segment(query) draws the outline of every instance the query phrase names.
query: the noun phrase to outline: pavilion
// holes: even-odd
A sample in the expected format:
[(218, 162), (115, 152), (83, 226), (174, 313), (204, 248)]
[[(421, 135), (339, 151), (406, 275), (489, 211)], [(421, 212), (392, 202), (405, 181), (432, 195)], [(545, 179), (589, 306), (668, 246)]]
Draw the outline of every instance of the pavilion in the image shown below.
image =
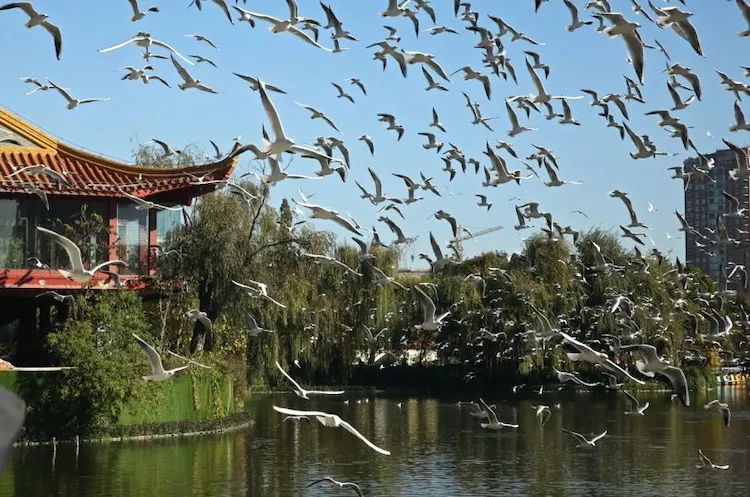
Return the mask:
[[(120, 276), (122, 286), (146, 292), (156, 272), (156, 249), (170, 231), (180, 225), (183, 213), (175, 210), (140, 210), (123, 192), (166, 206), (189, 206), (195, 197), (214, 191), (228, 179), (236, 164), (236, 158), (226, 157), (214, 163), (175, 168), (140, 167), (119, 162), (68, 145), (0, 107), (0, 356), (7, 353), (3, 345), (16, 344), (12, 362), (26, 366), (38, 365), (46, 333), (67, 316), (67, 304), (51, 299), (34, 297), (51, 290), (63, 295), (74, 295), (85, 290), (106, 291), (117, 287), (113, 276), (98, 273), (92, 281), (84, 287), (65, 278), (58, 270), (70, 268), (66, 252), (46, 236), (38, 232), (36, 227), (41, 226), (65, 235), (66, 224), (80, 231), (77, 242), (82, 249), (84, 262), (96, 263), (116, 259), (128, 262), (128, 268), (109, 267)], [(103, 220), (98, 233), (89, 233), (90, 226), (76, 225), (85, 206), (88, 219), (95, 213)], [(48, 174), (29, 175), (23, 168), (41, 164), (62, 175), (66, 182), (60, 182)], [(37, 267), (35, 258), (50, 268)]]

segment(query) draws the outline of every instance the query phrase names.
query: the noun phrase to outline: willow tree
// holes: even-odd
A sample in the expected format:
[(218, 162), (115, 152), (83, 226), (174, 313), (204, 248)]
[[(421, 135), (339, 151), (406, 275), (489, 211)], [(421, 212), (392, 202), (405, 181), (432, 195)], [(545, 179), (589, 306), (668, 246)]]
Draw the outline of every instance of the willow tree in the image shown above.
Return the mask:
[(146, 144), (140, 144), (133, 152), (133, 160), (137, 165), (145, 167), (155, 167), (164, 168), (183, 167), (199, 165), (210, 161), (209, 157), (200, 148), (195, 145), (188, 145), (176, 153), (169, 155), (165, 154), (164, 148), (154, 142)]

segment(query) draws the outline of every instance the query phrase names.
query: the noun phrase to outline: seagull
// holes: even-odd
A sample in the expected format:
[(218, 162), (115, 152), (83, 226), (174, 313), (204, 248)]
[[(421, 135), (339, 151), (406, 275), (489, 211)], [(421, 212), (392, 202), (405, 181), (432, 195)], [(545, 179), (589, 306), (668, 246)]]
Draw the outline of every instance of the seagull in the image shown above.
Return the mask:
[(361, 237), (362, 235), (350, 221), (340, 216), (337, 211), (323, 207), (318, 205), (305, 202), (294, 202), (298, 205), (310, 209), (312, 212), (312, 218), (317, 219), (325, 219), (330, 220)]
[(673, 101), (674, 105), (670, 110), (674, 111), (681, 110), (686, 108), (695, 100), (696, 96), (692, 95), (685, 101), (683, 101), (680, 95), (677, 91), (675, 87), (672, 83), (668, 81), (667, 84), (668, 90)]
[(745, 21), (748, 26), (748, 29), (739, 33), (738, 32), (738, 36), (743, 38), (746, 37), (750, 37), (750, 5), (744, 0), (736, 0), (736, 4), (740, 10), (741, 14)]
[(432, 109), (432, 122), (428, 125), (431, 127), (435, 127), (444, 133), (446, 132), (446, 130), (444, 126), (440, 121), (438, 114), (434, 107)]
[(317, 260), (322, 260), (333, 263), (341, 267), (345, 270), (345, 273), (350, 273), (361, 278), (362, 274), (357, 272), (353, 269), (337, 259), (333, 257), (325, 255), (306, 253), (301, 253), (300, 256), (308, 257)]
[(491, 89), (489, 76), (486, 75), (474, 70), (473, 68), (467, 65), (451, 73), (451, 76), (463, 71), (464, 73), (463, 80), (476, 80), (480, 81), (483, 85), (487, 99), (490, 100), (491, 98)]
[[(251, 84), (250, 88), (254, 91), (258, 91), (260, 86), (259, 80), (251, 76), (244, 75), (237, 73), (232, 73), (236, 76)], [(265, 90), (285, 94), (287, 93), (279, 88), (271, 84), (265, 83)]]
[(30, 29), (36, 26), (42, 26), (45, 30), (51, 34), (54, 40), (56, 58), (60, 60), (62, 49), (62, 35), (60, 29), (55, 25), (49, 22), (47, 15), (38, 13), (31, 2), (13, 2), (0, 7), (0, 11), (17, 8), (23, 11), (30, 18), (25, 26)]
[(731, 413), (728, 404), (720, 402), (718, 399), (710, 402), (703, 407), (707, 410), (712, 409), (721, 412), (725, 426), (728, 428), (730, 423)]
[(361, 80), (357, 78), (351, 77), (346, 81), (348, 82), (352, 85), (357, 85), (366, 97), (367, 93), (367, 92), (365, 87)]
[(26, 403), (19, 397), (4, 388), (0, 387), (0, 404), (3, 408), (0, 412), (0, 424), (3, 428), (0, 432), (0, 473), (4, 472), (12, 449), (15, 441), (21, 433), (26, 413)]
[(321, 424), (327, 427), (340, 427), (354, 435), (367, 444), (370, 448), (383, 455), (390, 455), (390, 452), (376, 446), (355, 429), (352, 425), (342, 419), (338, 415), (317, 411), (302, 411), (289, 409), (278, 407), (274, 405), (273, 409), (281, 414), (295, 416), (315, 417)]
[(171, 60), (178, 73), (183, 80), (182, 84), (178, 85), (179, 89), (184, 91), (191, 88), (195, 88), (208, 93), (217, 94), (218, 92), (206, 86), (198, 79), (194, 79), (184, 67), (170, 54)]
[(566, 100), (562, 100), (563, 113), (562, 117), (558, 122), (561, 124), (569, 124), (579, 126), (582, 124), (573, 118), (569, 105)]
[(576, 384), (590, 388), (592, 388), (598, 385), (597, 383), (588, 383), (580, 379), (577, 374), (566, 372), (560, 371), (553, 367), (553, 371), (557, 376), (558, 380), (562, 383), (566, 383), (571, 381)]
[(331, 82), (331, 86), (332, 85), (337, 89), (338, 93), (337, 98), (344, 98), (350, 101), (350, 102), (354, 104), (355, 102), (352, 96), (344, 91), (343, 87), (336, 83)]
[[(540, 426), (544, 427), (551, 416), (551, 412), (548, 406), (544, 405), (534, 406), (530, 406), (535, 410), (535, 414), (537, 418), (538, 418), (540, 422)], [(514, 385), (514, 393), (517, 388)]]
[(687, 382), (684, 373), (680, 368), (672, 366), (661, 360), (657, 354), (656, 347), (646, 344), (638, 344), (634, 345), (621, 346), (623, 351), (638, 351), (644, 359), (636, 361), (636, 367), (640, 373), (648, 377), (653, 378), (655, 373), (659, 373), (668, 378), (674, 391), (686, 407), (690, 406), (689, 394)]
[(110, 265), (128, 266), (125, 262), (118, 260), (111, 260), (95, 266), (90, 270), (86, 270), (83, 265), (82, 257), (80, 248), (73, 242), (69, 239), (55, 232), (37, 225), (37, 230), (48, 235), (66, 251), (71, 264), (71, 271), (59, 270), (62, 275), (78, 283), (87, 283), (93, 278), (95, 273)]
[(405, 130), (403, 126), (397, 123), (395, 116), (385, 113), (378, 113), (378, 121), (387, 123), (388, 125), (385, 130), (392, 130), (397, 132), (398, 136), (397, 140), (400, 141), (403, 135)]
[(541, 79), (532, 66), (527, 58), (525, 59), (527, 70), (537, 91), (537, 94), (530, 97), (533, 103), (540, 104), (548, 103), (552, 100), (560, 100), (571, 99), (575, 100), (584, 98), (582, 95), (573, 97), (569, 96), (553, 96), (548, 94)]
[(506, 100), (505, 104), (509, 119), (512, 126), (511, 130), (507, 131), (508, 136), (512, 137), (516, 136), (521, 133), (527, 131), (536, 131), (538, 128), (531, 128), (520, 125), (516, 114), (512, 108), (509, 102)]
[(365, 339), (369, 344), (373, 344), (377, 343), (378, 339), (387, 331), (387, 328), (383, 328), (380, 332), (374, 335), (369, 327), (363, 325), (363, 327), (366, 333)]
[(159, 13), (159, 8), (155, 6), (150, 7), (144, 11), (141, 11), (138, 4), (138, 0), (128, 0), (132, 8), (134, 16), (131, 19), (132, 22), (136, 22), (142, 19), (150, 12)]
[(52, 89), (50, 85), (45, 85), (40, 82), (35, 78), (29, 77), (25, 77), (20, 79), (25, 83), (33, 85), (34, 87), (33, 89), (25, 93), (24, 92), (24, 97), (30, 95), (38, 91), (46, 91)]
[(24, 167), (15, 171), (5, 178), (10, 178), (20, 174), (24, 173), (30, 176), (35, 176), (44, 175), (48, 176), (60, 186), (64, 184), (68, 187), (72, 187), (65, 177), (66, 172), (60, 173), (42, 164), (38, 164)]
[(474, 195), (480, 199), (477, 203), (478, 206), (483, 207), (487, 207), (488, 212), (490, 210), (493, 204), (492, 203), (488, 203), (487, 197), (485, 195), (479, 194)]
[(628, 415), (644, 415), (645, 410), (650, 406), (649, 401), (644, 404), (640, 404), (639, 402), (633, 395), (626, 391), (622, 391), (631, 401), (636, 410), (626, 411), (625, 414)]
[(480, 401), (486, 412), (488, 417), (488, 422), (480, 424), (481, 427), (487, 429), (498, 430), (507, 427), (513, 428), (517, 428), (520, 426), (517, 424), (511, 424), (500, 422), (494, 410), (480, 397)]
[(293, 35), (309, 44), (331, 53), (331, 50), (319, 44), (303, 31), (294, 25), (291, 20), (282, 20), (269, 15), (251, 12), (249, 14), (253, 17), (273, 24), (269, 28), (269, 32), (276, 34), (287, 32)]
[(637, 30), (641, 26), (636, 22), (629, 22), (621, 13), (611, 12), (597, 14), (610, 21), (613, 25), (608, 27), (604, 30), (604, 34), (609, 38), (616, 38), (618, 35), (622, 37), (628, 51), (630, 59), (640, 83), (643, 84), (644, 80), (644, 48), (643, 43)]
[(570, 430), (562, 429), (562, 432), (567, 433), (575, 437), (579, 442), (578, 447), (595, 447), (595, 443), (602, 438), (607, 434), (606, 430), (602, 433), (590, 439), (587, 438), (581, 434)]
[(150, 54), (150, 48), (154, 45), (159, 46), (166, 49), (177, 56), (190, 65), (195, 65), (191, 61), (179, 53), (168, 44), (152, 38), (150, 34), (146, 32), (138, 32), (136, 36), (130, 39), (107, 48), (98, 50), (99, 53), (104, 53), (119, 49), (129, 44), (134, 43), (138, 46), (146, 49), (146, 54)]
[(532, 226), (527, 225), (526, 222), (526, 218), (522, 212), (519, 206), (515, 207), (517, 217), (518, 219), (518, 224), (514, 226), (515, 231), (520, 231), (520, 230), (529, 228)]
[(592, 20), (580, 21), (579, 17), (579, 13), (577, 7), (569, 0), (564, 0), (564, 3), (570, 12), (571, 18), (571, 24), (567, 25), (566, 28), (571, 33), (580, 28), (584, 26), (590, 25), (594, 24)]
[(556, 172), (546, 159), (543, 163), (547, 172), (549, 176), (549, 181), (545, 182), (544, 184), (549, 187), (559, 187), (567, 184), (574, 185), (579, 185), (583, 182), (573, 181), (568, 181), (560, 180)]
[(237, 286), (246, 290), (252, 295), (259, 295), (281, 308), (286, 308), (286, 306), (280, 303), (269, 296), (267, 286), (266, 284), (251, 280), (247, 280), (254, 286), (249, 286), (249, 285), (240, 283), (234, 280), (230, 281)]
[(185, 369), (189, 367), (188, 365), (168, 370), (164, 369), (161, 358), (157, 351), (150, 345), (134, 333), (131, 334), (135, 338), (142, 350), (146, 355), (149, 361), (152, 372), (150, 375), (142, 376), (143, 380), (148, 381), (159, 382), (167, 380), (173, 376), (177, 372)]
[[(331, 477), (325, 477), (309, 484), (306, 488), (308, 488), (320, 483), (327, 481), (339, 486), (341, 489), (345, 488), (350, 487), (356, 492), (359, 497), (364, 497), (360, 487), (356, 483), (348, 482), (340, 482), (336, 480)], [(310, 418), (304, 417), (305, 420)]]
[(698, 55), (704, 56), (699, 37), (696, 29), (692, 24), (689, 19), (693, 14), (689, 12), (684, 12), (675, 7), (665, 7), (655, 11), (659, 16), (654, 22), (659, 28), (672, 27), (675, 32), (687, 41)]
[(428, 150), (431, 149), (436, 149), (438, 153), (440, 152), (443, 147), (443, 142), (438, 142), (434, 134), (425, 132), (421, 132), (417, 135), (424, 136), (428, 139), (428, 143), (423, 144), (423, 148)]
[(219, 67), (211, 60), (207, 58), (200, 55), (189, 55), (189, 57), (193, 58), (197, 64), (203, 63), (207, 63), (215, 68)]
[(703, 453), (701, 449), (698, 449), (699, 459), (700, 457), (700, 463), (695, 467), (700, 469), (703, 468), (710, 467), (711, 469), (726, 470), (729, 468), (729, 465), (719, 465), (715, 464)]
[(425, 65), (431, 69), (446, 81), (450, 82), (450, 79), (440, 64), (436, 61), (434, 55), (427, 53), (411, 51), (403, 51), (404, 55), (409, 57), (408, 64), (421, 64)]
[(68, 103), (67, 108), (69, 110), (73, 110), (79, 106), (84, 104), (96, 102), (107, 101), (111, 98), (92, 98), (79, 100), (72, 97), (68, 91), (47, 79), (47, 80), (51, 87), (58, 91)]
[(632, 205), (632, 203), (627, 194), (618, 190), (613, 190), (615, 191), (610, 192), (610, 196), (614, 198), (619, 198), (625, 205), (628, 211), (631, 222), (626, 226), (629, 228), (635, 228), (639, 227), (644, 228), (649, 228), (647, 226), (639, 222), (635, 211)]
[(199, 34), (188, 34), (190, 35), (185, 35), (185, 37), (195, 38), (194, 39), (199, 42), (203, 42), (215, 49), (218, 50), (218, 48), (211, 40), (204, 36)]
[(574, 361), (584, 360), (593, 364), (598, 364), (609, 371), (621, 374), (641, 385), (645, 384), (643, 381), (633, 377), (625, 370), (613, 362), (608, 358), (607, 354), (595, 351), (589, 346), (575, 339), (569, 335), (563, 332), (559, 332), (559, 335), (563, 337), (563, 344), (569, 344), (578, 349), (577, 353), (568, 352), (567, 356), (569, 360)]
[(152, 139), (152, 143), (153, 142), (158, 145), (162, 148), (164, 152), (161, 158), (163, 159), (171, 157), (177, 155), (182, 155), (182, 151), (173, 149), (170, 145), (165, 142), (161, 140), (156, 139)]
[(418, 299), (423, 312), (423, 323), (419, 325), (416, 325), (416, 328), (426, 331), (437, 331), (444, 325), (443, 321), (450, 313), (450, 311), (436, 317), (436, 308), (434, 303), (430, 297), (419, 287), (415, 286), (414, 288), (417, 292)]
[(270, 174), (266, 175), (258, 175), (256, 172), (250, 173), (254, 175), (265, 185), (272, 186), (286, 179), (297, 179), (318, 180), (322, 177), (313, 177), (296, 174), (292, 174), (282, 170), (278, 161), (272, 157), (268, 157), (267, 160), (270, 166)]
[(374, 144), (372, 139), (373, 138), (368, 135), (361, 135), (358, 139), (359, 141), (363, 141), (368, 147), (371, 153), (371, 155), (374, 155)]
[(428, 84), (424, 91), (429, 91), (435, 89), (445, 91), (449, 90), (441, 84), (436, 82), (430, 73), (422, 66), (422, 71), (425, 78)]
[(734, 104), (734, 110), (735, 124), (729, 127), (729, 132), (744, 131), (750, 131), (750, 124), (746, 123), (745, 117), (738, 100), (736, 100)]
[(135, 209), (143, 211), (147, 211), (151, 209), (155, 209), (177, 211), (179, 211), (183, 208), (179, 206), (170, 207), (158, 204), (151, 201), (145, 200), (129, 193), (125, 192), (122, 188), (118, 186), (118, 190), (126, 197), (134, 201), (136, 204)]
[(71, 295), (62, 295), (57, 292), (53, 291), (49, 291), (39, 294), (34, 298), (46, 298), (48, 297), (58, 302), (62, 303), (66, 303), (69, 305), (75, 305), (75, 298)]
[(198, 309), (194, 309), (186, 312), (186, 316), (191, 323), (200, 322), (203, 327), (206, 331), (210, 333), (213, 328), (213, 324), (211, 320), (207, 315), (206, 312), (201, 311)]
[(293, 385), (295, 394), (301, 398), (309, 401), (309, 395), (341, 395), (345, 393), (344, 391), (322, 391), (306, 390), (301, 387), (287, 372), (283, 370), (278, 361), (275, 361), (276, 366), (281, 372)]
[(338, 132), (340, 132), (339, 128), (336, 125), (333, 121), (322, 112), (312, 107), (298, 102), (294, 102), (301, 107), (302, 107), (311, 112), (311, 119), (321, 119)]

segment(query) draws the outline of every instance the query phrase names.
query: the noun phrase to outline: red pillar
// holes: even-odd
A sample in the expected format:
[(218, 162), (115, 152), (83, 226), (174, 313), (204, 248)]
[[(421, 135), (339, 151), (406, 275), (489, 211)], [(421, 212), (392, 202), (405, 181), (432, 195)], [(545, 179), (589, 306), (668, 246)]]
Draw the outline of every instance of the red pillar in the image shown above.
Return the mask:
[[(118, 259), (117, 240), (118, 236), (117, 211), (117, 199), (108, 199), (108, 227), (109, 231), (108, 236), (108, 246), (109, 260), (114, 260)], [(114, 270), (111, 266), (107, 270)]]
[(150, 209), (148, 212), (148, 274), (152, 276), (156, 274), (156, 259), (157, 231), (157, 209)]

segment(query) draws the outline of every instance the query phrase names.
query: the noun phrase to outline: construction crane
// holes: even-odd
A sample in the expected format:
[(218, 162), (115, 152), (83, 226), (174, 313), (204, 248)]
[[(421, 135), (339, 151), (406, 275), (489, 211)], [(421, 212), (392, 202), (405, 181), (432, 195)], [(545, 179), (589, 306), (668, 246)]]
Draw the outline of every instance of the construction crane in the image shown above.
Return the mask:
[[(498, 225), (493, 227), (487, 228), (476, 232), (455, 238), (451, 243), (454, 248), (459, 260), (463, 260), (463, 246), (462, 242), (470, 239), (474, 239), (481, 236), (497, 231), (504, 227), (500, 225)], [(465, 229), (463, 227), (459, 225), (458, 233), (460, 233)], [(465, 230), (468, 233), (468, 230)]]

